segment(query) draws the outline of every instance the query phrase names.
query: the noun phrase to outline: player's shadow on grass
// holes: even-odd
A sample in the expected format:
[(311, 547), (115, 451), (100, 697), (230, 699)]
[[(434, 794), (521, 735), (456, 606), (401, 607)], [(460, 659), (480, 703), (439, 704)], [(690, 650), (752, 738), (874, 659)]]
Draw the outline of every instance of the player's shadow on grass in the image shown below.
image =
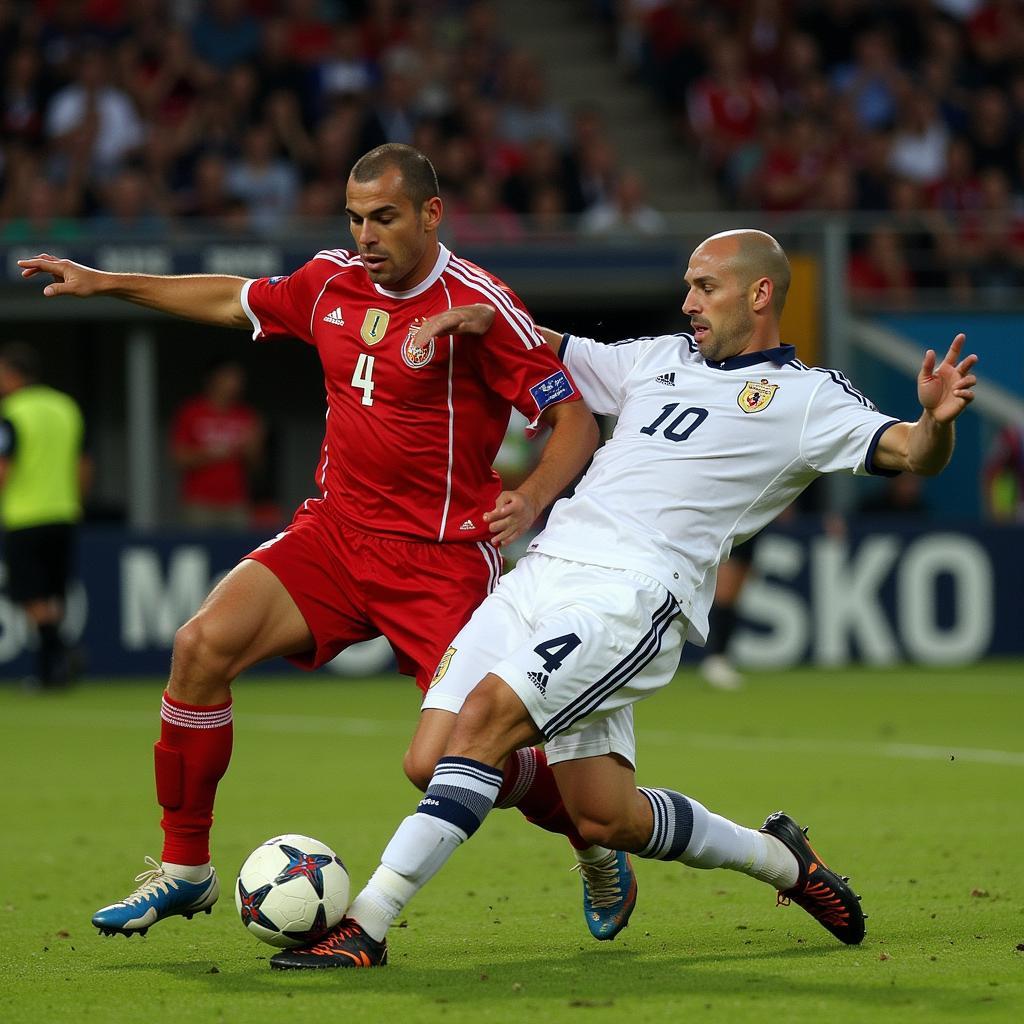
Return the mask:
[[(409, 997), (421, 1004), (507, 1003), (517, 997), (583, 1007), (611, 1006), (632, 999), (662, 995), (677, 998), (686, 993), (703, 999), (744, 997), (758, 998), (826, 997), (865, 1005), (893, 1006), (893, 993), (888, 985), (838, 981), (834, 972), (838, 958), (855, 956), (865, 965), (877, 960), (874, 951), (811, 947), (686, 954), (624, 948), (572, 953), (553, 961), (550, 957), (526, 957), (510, 962), (467, 959), (464, 967), (398, 958), (383, 970), (271, 971), (265, 960), (254, 960), (251, 970), (231, 968), (213, 974), (205, 963), (152, 962), (136, 965), (139, 970), (160, 970), (210, 994), (247, 996), (257, 993), (270, 999), (275, 995), (331, 998), (332, 1013), (348, 998), (358, 1000), (370, 995)], [(964, 993), (952, 987), (918, 986), (903, 995), (951, 1010), (975, 1005)], [(798, 974), (777, 972), (779, 962), (810, 961)], [(109, 969), (124, 972), (128, 964)]]

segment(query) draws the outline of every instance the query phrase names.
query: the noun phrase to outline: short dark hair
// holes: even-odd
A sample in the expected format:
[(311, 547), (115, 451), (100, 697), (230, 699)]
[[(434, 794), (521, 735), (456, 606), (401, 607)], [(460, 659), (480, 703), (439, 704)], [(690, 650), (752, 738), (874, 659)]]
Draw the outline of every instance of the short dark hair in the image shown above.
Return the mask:
[(438, 178), (432, 163), (422, 152), (408, 145), (396, 143), (385, 143), (365, 154), (354, 164), (350, 176), (360, 184), (379, 178), (388, 168), (395, 168), (401, 173), (404, 194), (418, 207), (439, 194)]
[(0, 362), (5, 364), (26, 380), (35, 381), (39, 379), (39, 358), (36, 349), (22, 341), (12, 341), (0, 347)]

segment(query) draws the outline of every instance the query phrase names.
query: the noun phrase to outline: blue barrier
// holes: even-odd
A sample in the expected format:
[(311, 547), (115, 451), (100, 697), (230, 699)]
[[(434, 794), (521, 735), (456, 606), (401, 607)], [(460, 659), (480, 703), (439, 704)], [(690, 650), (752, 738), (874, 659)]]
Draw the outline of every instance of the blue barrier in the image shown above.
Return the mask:
[[(879, 664), (907, 661), (940, 664), (966, 663), (987, 656), (1024, 656), (1024, 527), (965, 526), (951, 530), (879, 521), (854, 523), (844, 536), (826, 535), (806, 524), (772, 529), (762, 537), (755, 556), (755, 574), (744, 591), (733, 653), (743, 663), (777, 668), (806, 662), (835, 665), (856, 661)], [(160, 675), (166, 673), (175, 629), (194, 611), (217, 580), (265, 537), (215, 533), (137, 534), (119, 529), (87, 527), (80, 534), (78, 579), (70, 591), (66, 629), (69, 639), (85, 648), (90, 675)], [(0, 585), (0, 674), (15, 678), (30, 671), (29, 636), (23, 618)], [(393, 667), (390, 650), (384, 641), (373, 641), (344, 654), (330, 668), (344, 675), (369, 675)], [(279, 659), (258, 671), (279, 671), (291, 668)]]

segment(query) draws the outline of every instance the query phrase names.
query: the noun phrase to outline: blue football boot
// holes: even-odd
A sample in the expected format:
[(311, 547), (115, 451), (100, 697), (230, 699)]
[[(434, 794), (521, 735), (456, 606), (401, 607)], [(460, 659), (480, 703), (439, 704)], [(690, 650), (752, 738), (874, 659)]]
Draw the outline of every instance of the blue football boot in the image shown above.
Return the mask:
[(583, 905), (586, 922), (593, 937), (600, 941), (611, 940), (627, 925), (636, 903), (637, 895), (637, 882), (628, 853), (618, 851), (609, 851), (606, 857), (595, 863), (578, 862), (573, 868), (581, 873), (583, 884)]
[(92, 916), (92, 923), (104, 935), (122, 934), (128, 936), (137, 933), (145, 935), (149, 927), (166, 917), (180, 915), (188, 919), (201, 912), (209, 914), (219, 895), (219, 884), (215, 870), (211, 868), (209, 877), (195, 884), (166, 874), (158, 862), (148, 856), (144, 859), (150, 868), (135, 877), (139, 884), (137, 889), (123, 900), (99, 910)]

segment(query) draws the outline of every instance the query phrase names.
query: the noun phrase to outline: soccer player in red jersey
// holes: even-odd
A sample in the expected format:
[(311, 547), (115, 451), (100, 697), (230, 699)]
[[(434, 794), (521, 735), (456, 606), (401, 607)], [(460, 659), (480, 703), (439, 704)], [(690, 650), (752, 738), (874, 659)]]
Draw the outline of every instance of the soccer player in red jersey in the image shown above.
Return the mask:
[[(567, 372), (544, 343), (518, 298), (501, 282), (442, 246), (436, 234), (443, 215), (434, 168), (413, 148), (389, 143), (359, 159), (347, 183), (347, 211), (357, 251), (324, 250), (288, 276), (256, 280), (210, 275), (176, 277), (105, 273), (45, 254), (19, 262), (25, 277), (50, 274), (44, 295), (107, 295), (206, 323), (251, 330), (256, 340), (294, 336), (318, 348), (327, 390), (326, 432), (315, 477), (320, 495), (303, 503), (286, 530), (251, 553), (218, 584), (196, 614), (177, 631), (154, 759), (165, 840), (161, 864), (152, 860), (133, 894), (95, 914), (92, 922), (106, 934), (143, 932), (163, 917), (208, 911), (218, 896), (217, 876), (210, 864), (209, 838), (216, 787), (229, 762), (232, 739), (231, 682), (247, 667), (280, 654), (312, 670), (351, 644), (384, 634), (397, 652), (399, 667), (426, 691), (450, 641), (493, 587), (502, 568), (498, 549), (518, 537), (581, 469), (598, 443), (597, 428)], [(565, 834), (581, 852), (584, 882), (607, 888), (630, 880), (593, 875), (593, 855), (571, 825), (542, 752), (532, 750), (510, 759), (503, 801), (547, 829)], [(553, 429), (536, 469), (516, 490), (506, 492), (491, 467), (513, 407)], [(441, 710), (423, 712), (404, 765), (410, 778), (424, 788), (447, 741), (455, 717)], [(417, 332), (426, 317), (483, 301), (499, 311), (483, 343), (449, 334), (418, 343)]]

